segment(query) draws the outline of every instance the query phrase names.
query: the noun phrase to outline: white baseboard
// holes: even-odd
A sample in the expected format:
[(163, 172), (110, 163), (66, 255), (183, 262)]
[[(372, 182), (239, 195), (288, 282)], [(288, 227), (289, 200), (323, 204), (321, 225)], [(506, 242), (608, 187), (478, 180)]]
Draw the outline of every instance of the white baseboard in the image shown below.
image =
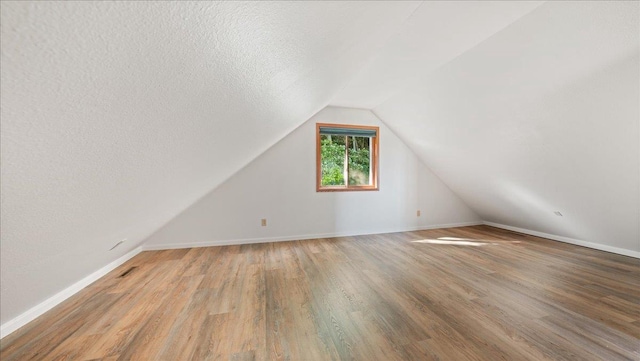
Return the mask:
[(471, 226), (482, 224), (526, 234), (572, 244), (609, 252), (636, 258), (640, 258), (640, 252), (604, 245), (546, 233), (485, 221), (483, 222), (466, 222), (413, 227), (397, 229), (355, 232), (342, 232), (319, 234), (310, 234), (293, 236), (253, 238), (234, 240), (223, 240), (199, 242), (140, 246), (103, 267), (13, 319), (0, 326), (0, 339), (12, 333), (70, 297), (144, 250), (160, 250), (217, 246), (286, 241), (355, 236), (357, 235), (378, 234), (437, 229)]
[(596, 243), (584, 241), (567, 237), (560, 236), (511, 226), (485, 221), (483, 224), (494, 227), (509, 230), (516, 232), (553, 240), (585, 247), (623, 255), (636, 258), (640, 258), (640, 252)]
[(246, 244), (325, 238), (343, 237), (360, 235), (392, 233), (401, 232), (448, 228), (471, 226), (482, 224), (526, 234), (604, 251), (636, 258), (640, 258), (640, 252), (570, 238), (486, 221), (466, 222), (413, 227), (398, 229), (357, 232), (342, 232), (319, 234), (310, 234), (293, 236), (253, 238), (234, 240), (223, 240), (199, 242), (141, 246), (131, 251), (77, 282), (13, 319), (0, 326), (0, 339), (12, 333), (70, 297), (138, 254), (145, 250), (160, 250)]
[(38, 317), (75, 294), (92, 283), (135, 256), (142, 251), (142, 247), (138, 247), (103, 267), (63, 290), (23, 313), (15, 318), (8, 321), (0, 326), (0, 339), (10, 334)]
[(345, 237), (361, 235), (379, 234), (414, 231), (423, 230), (449, 228), (480, 225), (484, 223), (479, 221), (477, 222), (469, 222), (442, 224), (425, 226), (409, 227), (401, 229), (387, 229), (371, 231), (339, 232), (334, 233), (314, 234), (297, 235), (293, 236), (271, 237), (254, 238), (227, 240), (219, 240), (196, 242), (178, 243), (154, 245), (143, 245), (143, 250), (161, 250), (206, 247), (217, 246), (234, 245), (264, 243), (286, 241), (315, 239), (324, 238)]
[(248, 239), (215, 241), (146, 246), (140, 246), (63, 290), (39, 304), (0, 326), (0, 339), (12, 333), (67, 299), (127, 261), (135, 256), (143, 250), (161, 250), (185, 248), (190, 248), (258, 243), (325, 238), (353, 236), (358, 235), (391, 233), (431, 229), (459, 227), (483, 224), (480, 222), (466, 222), (460, 223), (446, 224), (390, 230), (378, 230), (374, 232), (353, 232), (318, 234), (310, 234), (297, 236), (254, 238)]

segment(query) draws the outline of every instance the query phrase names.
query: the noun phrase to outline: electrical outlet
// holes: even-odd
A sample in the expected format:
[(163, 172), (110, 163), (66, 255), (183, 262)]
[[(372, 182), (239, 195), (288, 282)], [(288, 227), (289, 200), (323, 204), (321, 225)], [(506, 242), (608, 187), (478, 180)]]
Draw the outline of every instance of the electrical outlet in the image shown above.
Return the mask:
[(417, 217), (420, 217), (421, 215), (421, 211), (419, 210), (418, 209), (416, 213)]
[(261, 219), (261, 226), (265, 227), (266, 225), (267, 227), (267, 219)]

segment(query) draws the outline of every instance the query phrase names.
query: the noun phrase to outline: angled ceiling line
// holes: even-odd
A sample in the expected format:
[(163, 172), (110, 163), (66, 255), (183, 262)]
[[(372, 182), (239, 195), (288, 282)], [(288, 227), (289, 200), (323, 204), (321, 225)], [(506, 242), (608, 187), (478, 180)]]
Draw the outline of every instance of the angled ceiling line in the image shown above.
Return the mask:
[[(385, 39), (374, 54), (362, 62), (361, 66), (358, 71), (352, 74), (350, 78), (335, 94), (339, 94), (345, 89), (352, 84), (353, 81), (359, 73), (360, 74), (366, 67), (366, 65), (370, 63), (378, 57), (380, 56), (381, 52), (385, 45), (401, 32), (402, 29), (406, 26), (407, 22), (413, 18), (418, 11), (424, 4), (426, 0), (422, 0), (414, 9), (401, 23), (398, 27), (397, 31), (394, 32)], [(370, 110), (374, 108), (360, 107), (351, 107), (349, 108)], [(347, 106), (335, 105), (342, 108)]]
[(399, 134), (382, 116), (373, 109), (369, 110), (370, 111), (387, 127), (389, 131), (404, 143), (405, 146), (413, 153), (423, 166), (433, 173), (434, 176), (448, 189), (464, 204), (476, 214), (480, 219), (484, 221), (484, 220), (480, 212), (476, 208), (471, 206), (460, 194), (450, 187), (449, 183), (445, 182), (441, 176), (431, 167), (413, 147), (407, 140), (404, 136)]
[(406, 77), (407, 81), (403, 81), (403, 86), (393, 92), (393, 94), (389, 95), (370, 109), (374, 109), (379, 107), (401, 92), (410, 89), (415, 84), (422, 81), (451, 63), (480, 46), (491, 38), (504, 31), (512, 25), (516, 23), (526, 16), (530, 14), (548, 1), (541, 1), (538, 5), (510, 22), (472, 46), (466, 49), (452, 58), (441, 64), (434, 69), (428, 71), (415, 77)]

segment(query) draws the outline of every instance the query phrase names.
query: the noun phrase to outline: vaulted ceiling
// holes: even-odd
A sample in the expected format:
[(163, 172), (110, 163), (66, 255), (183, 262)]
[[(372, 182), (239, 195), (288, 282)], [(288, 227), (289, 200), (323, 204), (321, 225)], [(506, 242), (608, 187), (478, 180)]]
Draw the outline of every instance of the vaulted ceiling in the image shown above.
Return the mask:
[[(550, 2), (540, 6), (435, 70), (415, 71), (413, 77), (373, 109), (420, 157), (439, 176), (480, 215), (483, 220), (637, 252), (640, 251), (640, 71), (640, 3), (636, 2)], [(362, 82), (385, 83), (382, 66), (376, 71), (367, 69)], [(402, 34), (390, 40), (386, 48), (393, 48), (405, 38), (418, 38), (416, 33)], [(378, 97), (361, 99), (367, 102)]]
[(420, 4), (399, 30), (362, 68), (358, 73), (353, 75), (346, 86), (332, 98), (332, 105), (370, 109), (374, 108), (400, 91), (415, 78), (427, 75), (464, 53), (509, 25), (542, 4), (542, 1), (425, 1)]
[[(611, 237), (613, 246), (638, 250), (639, 189), (638, 66), (638, 2), (227, 2), (2, 2), (1, 7), (1, 125), (2, 229), (0, 322), (4, 323), (54, 293), (139, 245), (147, 236), (217, 186), (328, 104), (373, 109), (432, 169), (478, 213), (488, 220), (594, 241)], [(129, 240), (112, 252), (108, 250), (123, 237)], [(561, 220), (552, 214), (556, 209), (566, 214)]]
[[(2, 204), (1, 321), (7, 320), (133, 248), (154, 231), (252, 160), (322, 108), (356, 70), (393, 34), (419, 4), (387, 2), (363, 3), (311, 2), (2, 2), (2, 17), (2, 115)], [(124, 237), (129, 240), (112, 252), (108, 250)]]

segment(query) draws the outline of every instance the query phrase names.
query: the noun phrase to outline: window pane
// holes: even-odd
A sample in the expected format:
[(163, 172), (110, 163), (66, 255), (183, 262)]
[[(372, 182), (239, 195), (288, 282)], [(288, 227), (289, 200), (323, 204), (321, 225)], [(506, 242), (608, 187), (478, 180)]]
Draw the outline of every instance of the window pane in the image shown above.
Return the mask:
[(359, 137), (349, 137), (349, 143), (348, 141), (349, 150), (348, 154), (349, 160), (349, 185), (371, 185), (370, 168), (371, 161), (370, 158), (370, 144), (371, 138), (367, 137)]
[(345, 150), (345, 137), (343, 136), (321, 135), (321, 186), (345, 185), (344, 174)]

